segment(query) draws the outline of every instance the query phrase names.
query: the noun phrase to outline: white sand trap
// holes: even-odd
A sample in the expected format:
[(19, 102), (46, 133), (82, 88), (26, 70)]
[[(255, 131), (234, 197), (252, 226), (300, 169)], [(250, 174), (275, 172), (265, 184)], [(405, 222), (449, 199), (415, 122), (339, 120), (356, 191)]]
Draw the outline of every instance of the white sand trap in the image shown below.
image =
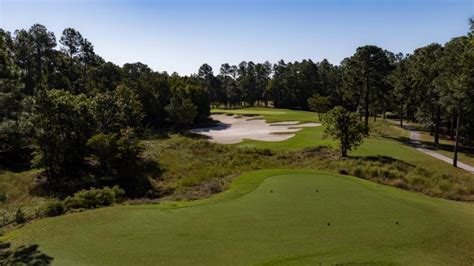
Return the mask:
[(231, 144), (238, 143), (246, 139), (265, 141), (281, 141), (286, 140), (294, 136), (294, 132), (300, 131), (303, 127), (314, 127), (322, 125), (318, 123), (307, 123), (301, 124), (297, 121), (288, 121), (273, 123), (268, 123), (260, 117), (252, 117), (230, 116), (222, 114), (215, 114), (210, 117), (220, 122), (217, 126), (213, 127), (192, 129), (191, 132), (201, 134), (210, 137), (211, 141), (224, 144)]

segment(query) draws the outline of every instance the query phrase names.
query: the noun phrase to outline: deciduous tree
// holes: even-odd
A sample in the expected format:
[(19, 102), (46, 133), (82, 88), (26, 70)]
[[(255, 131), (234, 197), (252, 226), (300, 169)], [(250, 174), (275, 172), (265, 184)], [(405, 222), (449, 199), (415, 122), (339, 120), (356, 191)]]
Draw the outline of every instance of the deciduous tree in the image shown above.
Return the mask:
[(338, 144), (343, 157), (347, 157), (347, 151), (350, 151), (358, 146), (363, 142), (363, 138), (367, 136), (368, 134), (367, 128), (360, 122), (358, 117), (355, 113), (347, 111), (343, 107), (337, 106), (329, 112), (324, 116), (323, 121), (325, 136), (328, 137), (328, 136), (335, 140)]

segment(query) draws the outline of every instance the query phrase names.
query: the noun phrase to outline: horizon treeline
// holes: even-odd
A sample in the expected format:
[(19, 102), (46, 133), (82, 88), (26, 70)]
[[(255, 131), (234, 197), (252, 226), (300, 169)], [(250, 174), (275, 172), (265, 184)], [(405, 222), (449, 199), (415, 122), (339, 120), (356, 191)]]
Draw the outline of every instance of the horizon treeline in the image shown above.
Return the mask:
[(111, 162), (107, 156), (119, 149), (111, 146), (123, 145), (136, 157), (139, 152), (135, 141), (144, 131), (169, 128), (184, 129), (207, 119), (211, 107), (239, 108), (250, 106), (263, 106), (314, 111), (322, 114), (338, 105), (360, 115), (368, 126), (369, 118), (385, 117), (387, 113), (399, 119), (402, 127), (404, 120), (417, 121), (430, 128), (436, 144), (441, 134), (454, 137), (459, 124), (459, 139), (466, 144), (474, 142), (474, 61), (473, 20), (470, 29), (466, 35), (453, 38), (444, 45), (434, 43), (417, 49), (411, 54), (394, 53), (373, 45), (362, 46), (338, 65), (334, 65), (325, 59), (320, 62), (309, 60), (286, 62), (281, 60), (274, 64), (269, 62), (257, 63), (244, 61), (237, 65), (222, 64), (217, 73), (207, 64), (203, 64), (194, 75), (186, 76), (154, 71), (144, 63), (127, 63), (120, 67), (104, 59), (95, 53), (93, 45), (77, 30), (70, 28), (65, 29), (59, 39), (43, 25), (35, 24), (31, 28), (16, 30), (13, 34), (0, 28), (0, 158), (2, 162), (32, 161), (39, 167), (44, 167), (49, 176), (71, 175), (81, 169), (91, 156), (102, 157), (103, 170), (119, 177), (121, 164), (126, 158)]
[(370, 117), (376, 119), (378, 115), (385, 119), (386, 113), (390, 112), (391, 117), (399, 119), (402, 127), (404, 120), (416, 121), (429, 128), (435, 144), (439, 144), (439, 137), (442, 133), (454, 139), (459, 123), (459, 139), (468, 145), (474, 142), (474, 42), (473, 38), (474, 22), (470, 19), (470, 31), (464, 36), (455, 37), (443, 45), (434, 43), (415, 49), (412, 54), (394, 53), (373, 45), (369, 45), (358, 47), (353, 55), (342, 60), (339, 66), (331, 64), (327, 59), (317, 62), (306, 60), (291, 62), (280, 61), (273, 65), (267, 61), (263, 63), (243, 62), (237, 65), (222, 64), (218, 73), (214, 74), (212, 69), (207, 63), (201, 66), (197, 74), (209, 92), (210, 101), (214, 107), (238, 108), (249, 106), (259, 106), (307, 110), (324, 113), (335, 106), (342, 106), (346, 109), (358, 113), (367, 126)]

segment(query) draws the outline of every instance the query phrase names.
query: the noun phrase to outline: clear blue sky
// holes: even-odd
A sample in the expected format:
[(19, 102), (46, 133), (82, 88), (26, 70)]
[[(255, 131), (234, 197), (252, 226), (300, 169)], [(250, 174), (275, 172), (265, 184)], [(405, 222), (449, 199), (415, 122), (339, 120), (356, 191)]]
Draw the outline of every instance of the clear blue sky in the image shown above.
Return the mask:
[(74, 27), (94, 44), (96, 52), (106, 59), (120, 65), (127, 62), (142, 62), (159, 71), (177, 72), (181, 74), (195, 73), (202, 63), (209, 63), (217, 73), (221, 63), (238, 64), (241, 60), (259, 62), (267, 60), (273, 63), (281, 59), (292, 61), (308, 58), (317, 61), (326, 58), (338, 65), (342, 59), (353, 54), (357, 47), (366, 44), (374, 44), (394, 52), (411, 52), (416, 48), (433, 42), (444, 43), (452, 37), (465, 34), (468, 30), (467, 18), (474, 15), (474, 0), (273, 0), (133, 0), (0, 0), (0, 28), (11, 31), (21, 28), (28, 28), (35, 23), (42, 23), (59, 38), (63, 29), (67, 27)]

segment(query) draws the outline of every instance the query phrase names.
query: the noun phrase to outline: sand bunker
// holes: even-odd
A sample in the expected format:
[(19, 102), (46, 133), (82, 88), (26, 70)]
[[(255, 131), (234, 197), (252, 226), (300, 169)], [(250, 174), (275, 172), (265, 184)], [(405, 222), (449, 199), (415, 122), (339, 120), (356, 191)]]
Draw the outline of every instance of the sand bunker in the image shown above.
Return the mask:
[(294, 132), (300, 131), (303, 127), (313, 127), (322, 125), (317, 123), (307, 123), (301, 124), (297, 121), (288, 121), (273, 123), (268, 123), (261, 117), (250, 117), (232, 116), (221, 114), (210, 115), (214, 120), (221, 121), (218, 125), (214, 127), (192, 129), (191, 132), (201, 134), (210, 137), (210, 140), (218, 143), (229, 144), (239, 143), (245, 139), (264, 141), (281, 141), (286, 140), (294, 136)]

